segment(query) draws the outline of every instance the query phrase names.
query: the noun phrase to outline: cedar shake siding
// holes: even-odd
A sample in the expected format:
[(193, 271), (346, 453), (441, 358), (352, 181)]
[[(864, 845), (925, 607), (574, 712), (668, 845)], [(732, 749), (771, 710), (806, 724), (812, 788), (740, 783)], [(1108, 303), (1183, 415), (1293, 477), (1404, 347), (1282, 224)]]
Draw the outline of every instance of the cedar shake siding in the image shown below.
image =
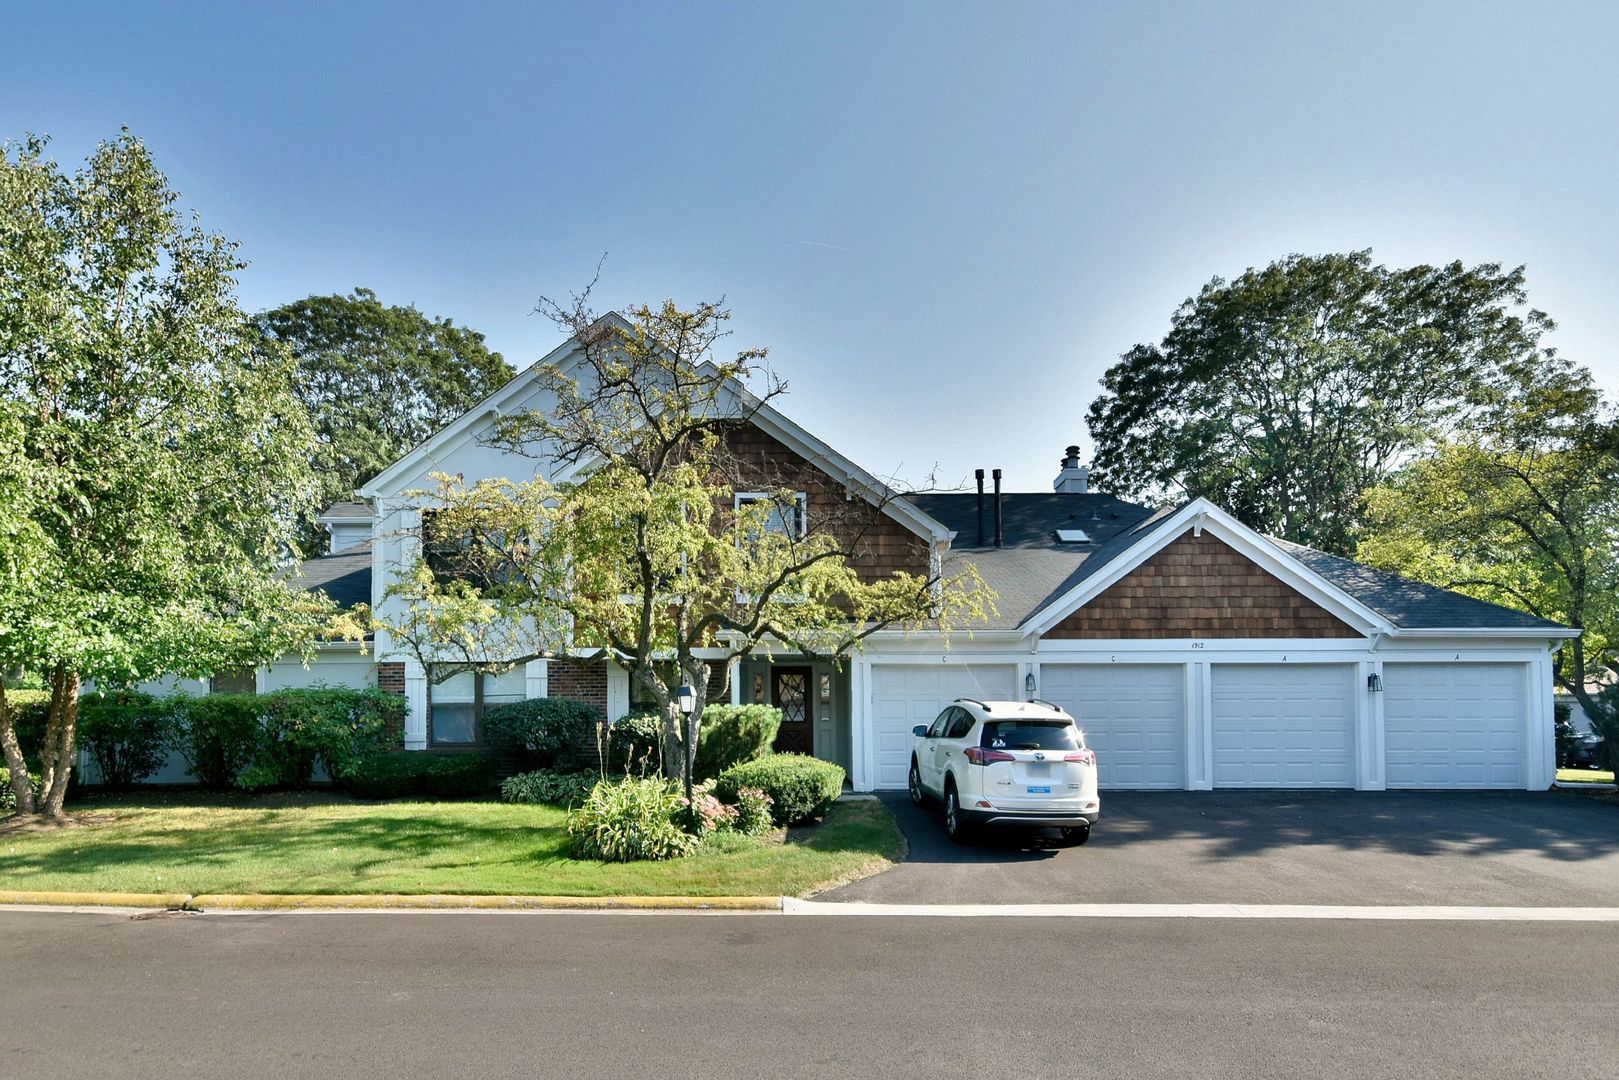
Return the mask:
[(1348, 625), (1211, 534), (1196, 537), (1188, 531), (1043, 635), (1049, 639), (1194, 638), (1346, 638), (1362, 636)]
[(750, 424), (736, 424), (723, 432), (724, 447), (737, 463), (739, 475), (729, 479), (738, 491), (790, 489), (806, 493), (809, 532), (828, 532), (846, 544), (854, 542), (854, 556), (850, 561), (863, 582), (879, 581), (899, 571), (926, 577), (930, 571), (929, 542), (860, 497), (848, 498), (845, 486), (767, 433)]

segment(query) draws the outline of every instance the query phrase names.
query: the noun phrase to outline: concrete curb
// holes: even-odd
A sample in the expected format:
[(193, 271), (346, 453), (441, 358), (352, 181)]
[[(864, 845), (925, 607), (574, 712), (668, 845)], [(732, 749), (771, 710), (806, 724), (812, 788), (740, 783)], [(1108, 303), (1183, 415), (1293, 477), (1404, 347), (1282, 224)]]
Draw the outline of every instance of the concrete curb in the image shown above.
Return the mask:
[(67, 907), (126, 907), (131, 908), (181, 910), (191, 898), (189, 894), (162, 894), (83, 892), (43, 892), (8, 891), (0, 893), (0, 905), (21, 905)]
[(197, 912), (218, 911), (448, 910), (647, 910), (782, 911), (782, 896), (654, 897), (628, 896), (591, 897), (502, 895), (304, 894), (167, 894), (44, 892), (0, 891), (0, 905), (70, 908), (88, 907), (154, 909)]
[(207, 894), (190, 897), (184, 909), (197, 911), (304, 910), (336, 911), (341, 910), (664, 910), (781, 911), (783, 898), (777, 896), (657, 897), (619, 896), (429, 895), (373, 894), (343, 895), (319, 894), (276, 894), (218, 895)]

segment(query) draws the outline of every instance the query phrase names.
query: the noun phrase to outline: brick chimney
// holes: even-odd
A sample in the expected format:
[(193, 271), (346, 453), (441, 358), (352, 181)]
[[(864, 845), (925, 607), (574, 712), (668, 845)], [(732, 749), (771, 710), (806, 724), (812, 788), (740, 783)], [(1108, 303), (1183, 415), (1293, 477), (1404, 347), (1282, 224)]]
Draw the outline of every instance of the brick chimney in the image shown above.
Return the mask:
[(1061, 470), (1053, 483), (1053, 490), (1058, 493), (1088, 493), (1089, 470), (1080, 464), (1078, 445), (1071, 445), (1066, 447)]

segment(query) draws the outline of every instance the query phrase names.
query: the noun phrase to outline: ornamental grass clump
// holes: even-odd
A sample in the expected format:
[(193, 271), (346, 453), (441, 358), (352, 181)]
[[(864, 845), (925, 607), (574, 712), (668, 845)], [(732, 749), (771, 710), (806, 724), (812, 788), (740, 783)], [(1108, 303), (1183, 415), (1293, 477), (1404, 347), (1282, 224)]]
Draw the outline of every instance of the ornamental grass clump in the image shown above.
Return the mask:
[(698, 840), (678, 824), (687, 814), (682, 797), (661, 777), (599, 782), (580, 806), (568, 815), (569, 853), (575, 858), (617, 862), (672, 859), (690, 853)]

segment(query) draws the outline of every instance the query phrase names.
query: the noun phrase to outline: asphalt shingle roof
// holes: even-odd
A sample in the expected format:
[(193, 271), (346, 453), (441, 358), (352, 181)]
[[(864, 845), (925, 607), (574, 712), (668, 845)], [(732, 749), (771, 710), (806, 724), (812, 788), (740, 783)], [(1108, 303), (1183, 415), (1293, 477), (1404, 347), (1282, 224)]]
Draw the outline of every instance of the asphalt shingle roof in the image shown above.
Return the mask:
[(345, 609), (371, 602), (372, 570), (372, 546), (367, 542), (346, 549), (307, 560), (299, 564), (289, 575), (289, 580), (298, 587), (307, 591), (323, 590), (330, 599)]
[(1294, 559), (1403, 629), (1560, 629), (1562, 624), (1416, 581), (1389, 572), (1273, 537), (1271, 542)]

